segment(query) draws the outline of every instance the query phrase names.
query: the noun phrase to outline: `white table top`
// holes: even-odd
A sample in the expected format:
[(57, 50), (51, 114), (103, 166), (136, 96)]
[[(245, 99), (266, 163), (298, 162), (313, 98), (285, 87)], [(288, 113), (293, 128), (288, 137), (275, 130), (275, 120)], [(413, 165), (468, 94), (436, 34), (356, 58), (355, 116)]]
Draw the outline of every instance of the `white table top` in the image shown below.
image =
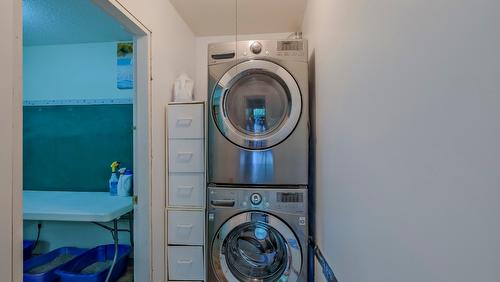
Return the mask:
[(24, 220), (70, 221), (101, 222), (108, 222), (125, 214), (133, 210), (132, 197), (110, 196), (109, 192), (72, 192), (50, 191), (23, 191), (23, 202)]

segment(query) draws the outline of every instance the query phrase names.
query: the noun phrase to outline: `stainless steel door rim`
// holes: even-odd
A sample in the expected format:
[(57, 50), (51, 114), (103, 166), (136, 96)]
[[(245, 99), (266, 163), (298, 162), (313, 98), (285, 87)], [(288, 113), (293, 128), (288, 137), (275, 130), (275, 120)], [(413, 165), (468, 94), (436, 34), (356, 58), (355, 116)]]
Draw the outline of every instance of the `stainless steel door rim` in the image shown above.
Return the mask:
[[(285, 140), (294, 130), (300, 118), (302, 107), (301, 93), (296, 81), (288, 71), (282, 67), (272, 62), (263, 60), (249, 60), (234, 66), (225, 73), (219, 81), (215, 88), (215, 91), (220, 91), (220, 95), (214, 95), (217, 93), (212, 93), (212, 105), (214, 116), (212, 117), (221, 133), (231, 142), (241, 147), (252, 150), (260, 150), (269, 148), (274, 146)], [(247, 74), (251, 72), (256, 72), (262, 75), (266, 75), (271, 79), (282, 85), (287, 96), (288, 104), (283, 117), (276, 126), (262, 134), (245, 132), (234, 125), (227, 113), (228, 109), (226, 103), (228, 95), (237, 95), (231, 92), (232, 87)]]
[[(213, 263), (212, 267), (216, 275), (220, 281), (245, 281), (249, 282), (266, 281), (297, 281), (301, 270), (302, 262), (302, 255), (300, 243), (291, 229), (280, 219), (270, 214), (259, 211), (249, 211), (237, 215), (231, 218), (221, 226), (216, 235), (212, 244), (212, 250), (211, 254)], [(283, 261), (279, 262), (284, 265), (280, 270), (280, 272), (275, 274), (271, 273), (272, 279), (270, 280), (248, 276), (243, 278), (244, 273), (240, 273), (237, 278), (232, 271), (234, 268), (229, 265), (225, 254), (223, 250), (227, 242), (227, 238), (231, 236), (233, 232), (243, 225), (249, 224), (266, 225), (279, 233), (283, 240), (286, 251), (286, 255), (283, 257)], [(266, 222), (253, 220), (255, 218), (261, 218), (266, 217)], [(242, 262), (244, 261), (244, 257), (242, 257)]]

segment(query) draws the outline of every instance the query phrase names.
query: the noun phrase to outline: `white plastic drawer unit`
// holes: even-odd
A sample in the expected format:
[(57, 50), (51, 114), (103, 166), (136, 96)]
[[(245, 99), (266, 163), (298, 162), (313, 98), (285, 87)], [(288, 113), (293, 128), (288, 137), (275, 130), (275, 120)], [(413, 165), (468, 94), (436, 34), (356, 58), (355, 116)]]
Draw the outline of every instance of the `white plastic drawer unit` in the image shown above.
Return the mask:
[(176, 207), (204, 207), (204, 173), (169, 173), (168, 200), (169, 206)]
[(168, 244), (179, 245), (203, 245), (204, 241), (205, 218), (203, 211), (191, 211), (169, 210), (167, 218), (168, 240)]
[(180, 140), (169, 140), (169, 172), (204, 172), (203, 139), (182, 139)]
[(181, 104), (175, 105), (169, 105), (167, 117), (168, 121), (168, 139), (199, 139), (203, 138), (204, 133), (203, 124), (203, 104)]
[(199, 246), (168, 246), (168, 280), (204, 280), (204, 264), (203, 247)]

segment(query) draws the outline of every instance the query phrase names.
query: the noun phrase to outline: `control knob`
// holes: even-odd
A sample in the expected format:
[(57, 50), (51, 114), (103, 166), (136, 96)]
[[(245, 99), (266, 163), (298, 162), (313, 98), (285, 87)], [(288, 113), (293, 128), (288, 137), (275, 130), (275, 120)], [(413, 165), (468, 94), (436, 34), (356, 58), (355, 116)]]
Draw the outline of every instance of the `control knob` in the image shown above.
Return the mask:
[(262, 197), (261, 195), (257, 193), (253, 193), (250, 198), (251, 203), (254, 205), (259, 205), (262, 201)]
[(262, 51), (262, 47), (261, 43), (260, 43), (256, 41), (251, 44), (250, 49), (254, 54), (258, 54)]

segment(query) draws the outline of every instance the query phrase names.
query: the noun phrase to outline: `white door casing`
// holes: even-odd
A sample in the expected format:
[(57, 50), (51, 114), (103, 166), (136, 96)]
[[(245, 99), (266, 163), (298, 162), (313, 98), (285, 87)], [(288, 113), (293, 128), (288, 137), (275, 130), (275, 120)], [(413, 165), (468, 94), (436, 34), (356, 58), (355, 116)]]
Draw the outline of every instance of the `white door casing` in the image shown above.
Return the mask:
[(22, 104), (22, 16), (21, 1), (11, 0), (0, 1), (0, 17), (2, 21), (0, 28), (0, 34), (2, 38), (2, 52), (0, 52), (0, 93), (2, 101), (0, 105), (0, 131), (2, 135), (0, 150), (0, 206), (2, 211), (0, 215), (0, 272), (2, 281), (22, 281), (22, 176), (21, 172), (22, 166), (22, 114), (21, 110)]
[(134, 210), (134, 281), (152, 281), (152, 223), (151, 216), (152, 212), (151, 197), (151, 164), (152, 160), (151, 145), (151, 40), (151, 31), (133, 15), (122, 4), (115, 0), (93, 0), (93, 2), (113, 17), (119, 22), (130, 32), (134, 35), (136, 94), (134, 98), (134, 166), (135, 170), (134, 185), (134, 195), (138, 200)]

